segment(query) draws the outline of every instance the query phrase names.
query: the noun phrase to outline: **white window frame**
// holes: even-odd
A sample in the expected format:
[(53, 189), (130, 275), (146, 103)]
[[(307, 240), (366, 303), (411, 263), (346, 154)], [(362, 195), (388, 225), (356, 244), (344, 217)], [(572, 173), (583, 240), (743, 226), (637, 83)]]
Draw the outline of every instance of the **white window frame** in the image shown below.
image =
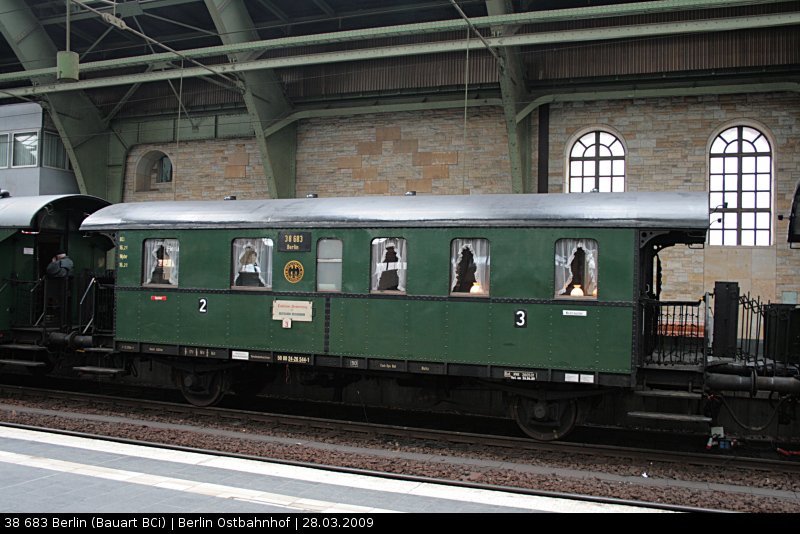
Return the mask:
[[(330, 237), (328, 238), (320, 238), (317, 242), (317, 264), (316, 283), (318, 292), (330, 292), (337, 293), (342, 291), (343, 275), (343, 254), (344, 244), (341, 238)], [(325, 241), (338, 241), (340, 248), (340, 253), (338, 257), (322, 257), (320, 253), (320, 244)], [(338, 280), (334, 280), (335, 284), (330, 284), (337, 287), (322, 287), (320, 281), (322, 277), (320, 272), (326, 272), (326, 276), (331, 273), (327, 272), (332, 270), (335, 278), (338, 271)], [(334, 267), (338, 265), (338, 270)]]
[[(376, 237), (371, 240), (370, 260), (371, 264), (370, 277), (370, 293), (407, 294), (407, 275), (408, 269), (407, 256), (408, 242), (406, 238), (395, 236), (393, 237)], [(382, 276), (387, 271), (395, 271), (398, 279), (397, 289), (379, 289)], [(397, 256), (396, 260), (387, 261), (387, 251), (389, 247), (394, 247)]]
[[(42, 134), (38, 128), (33, 130), (22, 130), (11, 133), (10, 142), (10, 168), (35, 168), (39, 166), (40, 159), (41, 143)], [(36, 150), (34, 156), (35, 160), (34, 164), (20, 165), (14, 165), (14, 147), (15, 137), (19, 135), (23, 135), (25, 134), (35, 134), (37, 139)]]
[[(555, 265), (554, 280), (555, 298), (560, 299), (597, 300), (599, 281), (599, 242), (593, 238), (560, 238), (555, 243)], [(575, 284), (581, 291), (568, 290), (574, 283), (574, 275), (571, 266), (578, 248), (582, 249), (584, 253), (584, 278), (581, 284)]]
[[(721, 128), (711, 136), (708, 148), (708, 181), (710, 224), (708, 235), (708, 246), (733, 247), (768, 247), (772, 245), (775, 235), (774, 213), (775, 207), (775, 179), (774, 164), (775, 158), (774, 143), (765, 126), (744, 121), (736, 121)], [(745, 129), (758, 133), (752, 141), (745, 137)], [(768, 151), (758, 150), (756, 143), (766, 143)], [(735, 138), (729, 135), (727, 139), (722, 136), (734, 130), (736, 134)], [(766, 234), (766, 240), (759, 239), (759, 233)], [(749, 170), (744, 169), (746, 163)]]
[[(70, 171), (71, 169), (71, 162), (66, 147), (61, 140), (60, 135), (54, 132), (45, 130), (42, 135), (42, 145), (40, 149), (42, 160), (42, 167)], [(45, 144), (47, 144), (47, 136), (51, 136), (56, 138), (60, 144), (63, 151), (65, 166), (58, 166), (50, 165), (45, 162), (45, 156), (46, 152), (45, 148)]]
[[(568, 143), (565, 161), (565, 181), (564, 192), (569, 193), (580, 193), (595, 190), (603, 192), (623, 192), (627, 190), (627, 147), (621, 134), (606, 126), (595, 126), (583, 129), (574, 135)], [(608, 154), (600, 154), (597, 147), (612, 147), (618, 144), (621, 149), (621, 155), (609, 150)], [(579, 144), (587, 148), (579, 156), (574, 155)], [(613, 141), (606, 144), (602, 142), (603, 135), (611, 136)], [(573, 190), (573, 179), (580, 183), (581, 190)], [(607, 177), (610, 190), (604, 191), (603, 182)], [(586, 180), (592, 180), (591, 188), (586, 189)], [(615, 179), (621, 180), (621, 187), (615, 187)], [(587, 145), (583, 141), (591, 135), (591, 143)], [(607, 164), (609, 169), (602, 169)], [(594, 146), (594, 151), (588, 150)], [(603, 170), (609, 171), (604, 174)]]
[[(180, 245), (180, 241), (175, 238), (167, 238), (153, 237), (155, 238), (145, 238), (142, 244), (143, 256), (142, 286), (155, 287), (179, 287)], [(156, 282), (151, 282), (157, 264), (156, 255), (159, 246), (172, 247), (170, 259), (169, 283), (164, 284), (160, 284)], [(152, 246), (148, 242), (153, 242)]]
[[(454, 238), (451, 242), (451, 268), (449, 292), (452, 297), (481, 297), (486, 298), (490, 297), (491, 281), (491, 245), (488, 238)], [(475, 281), (469, 291), (454, 291), (458, 278), (458, 266), (462, 259), (463, 250), (468, 248), (473, 256), (473, 261), (475, 269), (474, 274)]]
[(5, 164), (2, 163), (2, 160), (0, 160), (0, 168), (9, 168), (10, 166), (11, 154), (10, 150), (11, 150), (11, 133), (0, 133), (0, 136), (5, 136), (6, 138)]
[[(235, 290), (252, 291), (272, 291), (273, 279), (273, 267), (274, 241), (270, 238), (263, 236), (249, 238), (245, 237), (238, 237), (233, 239), (231, 243), (231, 259), (232, 267), (231, 288)], [(249, 285), (237, 285), (237, 280), (241, 273), (256, 273), (263, 286)], [(256, 253), (256, 266), (246, 268), (244, 264), (251, 264), (242, 256), (247, 250), (249, 244), (254, 249), (258, 248), (262, 251), (261, 258)], [(267, 252), (265, 261), (263, 251)]]

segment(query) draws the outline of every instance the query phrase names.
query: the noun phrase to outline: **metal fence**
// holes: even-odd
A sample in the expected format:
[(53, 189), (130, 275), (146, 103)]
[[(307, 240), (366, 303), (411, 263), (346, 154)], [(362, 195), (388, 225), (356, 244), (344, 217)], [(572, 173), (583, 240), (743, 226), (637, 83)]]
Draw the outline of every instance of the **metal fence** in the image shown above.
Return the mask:
[[(756, 368), (760, 375), (779, 375), (794, 374), (800, 361), (800, 307), (790, 304), (773, 304), (764, 302), (747, 294), (734, 299), (733, 317), (724, 318), (714, 299), (714, 295), (709, 293), (705, 298), (698, 301), (659, 301), (647, 299), (641, 301), (642, 323), (642, 363), (646, 365), (706, 365), (711, 359), (731, 361)], [(728, 322), (725, 328), (714, 328), (714, 320)]]
[(13, 279), (8, 282), (13, 293), (11, 319), (13, 326), (21, 327), (38, 325), (43, 319), (44, 309), (44, 301), (45, 289), (42, 280), (36, 280), (30, 281)]
[(705, 318), (707, 309), (702, 301), (661, 301), (647, 299), (640, 301), (643, 320), (643, 363), (647, 365), (699, 365), (705, 363), (706, 351)]

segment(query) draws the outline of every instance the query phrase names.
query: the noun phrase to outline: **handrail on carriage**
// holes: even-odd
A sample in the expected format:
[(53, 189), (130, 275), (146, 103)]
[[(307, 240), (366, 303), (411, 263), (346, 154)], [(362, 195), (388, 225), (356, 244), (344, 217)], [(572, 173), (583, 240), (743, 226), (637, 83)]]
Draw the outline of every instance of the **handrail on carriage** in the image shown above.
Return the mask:
[(80, 300), (79, 305), (83, 305), (84, 302), (89, 292), (96, 283), (97, 279), (97, 278), (93, 276), (84, 293)]

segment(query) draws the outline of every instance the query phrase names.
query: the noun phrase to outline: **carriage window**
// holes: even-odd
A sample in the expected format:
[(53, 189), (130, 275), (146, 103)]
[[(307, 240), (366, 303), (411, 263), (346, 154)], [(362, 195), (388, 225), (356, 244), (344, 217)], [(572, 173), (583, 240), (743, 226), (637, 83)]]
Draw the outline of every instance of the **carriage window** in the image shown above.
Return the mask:
[(272, 259), (273, 241), (268, 238), (238, 238), (233, 240), (232, 247), (232, 286), (237, 288), (272, 289)]
[(168, 285), (177, 286), (179, 277), (179, 241), (175, 239), (148, 239), (144, 241), (144, 260), (143, 285)]
[(489, 244), (488, 239), (454, 239), (451, 244), (451, 294), (456, 295), (489, 296), (489, 275), (490, 267)]
[(598, 250), (597, 241), (590, 239), (561, 239), (556, 242), (555, 251), (555, 297), (597, 298), (598, 293)]
[(342, 241), (338, 239), (320, 239), (318, 242), (317, 255), (317, 290), (337, 292), (341, 291), (342, 276), (342, 251), (343, 253)]
[(377, 238), (372, 241), (372, 257), (371, 290), (378, 292), (387, 291), (406, 292), (407, 259), (406, 252), (406, 240), (402, 238)]

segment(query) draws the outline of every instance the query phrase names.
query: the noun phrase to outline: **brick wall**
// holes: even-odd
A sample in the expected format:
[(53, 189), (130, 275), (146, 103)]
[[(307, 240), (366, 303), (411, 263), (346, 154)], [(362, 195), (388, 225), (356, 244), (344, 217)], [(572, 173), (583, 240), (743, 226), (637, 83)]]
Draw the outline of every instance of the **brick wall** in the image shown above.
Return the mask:
[[(159, 200), (220, 200), (229, 195), (235, 195), (240, 199), (268, 198), (269, 194), (258, 149), (253, 139), (223, 139), (174, 143), (150, 144), (137, 145), (129, 151), (126, 163), (123, 202)], [(154, 149), (168, 155), (173, 165), (173, 183), (153, 184), (150, 190), (137, 191), (135, 176), (137, 167), (143, 156)]]
[(314, 192), (322, 196), (400, 195), (412, 190), (422, 194), (482, 194), (511, 192), (510, 167), (507, 152), (507, 138), (500, 110), (492, 108), (470, 109), (465, 132), (462, 110), (372, 115), (303, 121), (298, 130), (297, 173), (297, 196)]

